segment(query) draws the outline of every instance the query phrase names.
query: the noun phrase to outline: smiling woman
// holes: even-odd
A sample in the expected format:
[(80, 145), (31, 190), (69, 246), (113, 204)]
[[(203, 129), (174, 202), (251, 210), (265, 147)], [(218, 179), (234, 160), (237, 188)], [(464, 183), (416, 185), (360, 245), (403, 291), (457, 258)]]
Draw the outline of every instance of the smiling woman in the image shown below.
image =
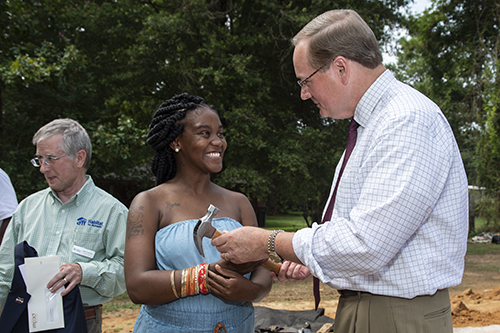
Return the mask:
[[(174, 151), (178, 154), (182, 149), (178, 143), (179, 137), (183, 133), (187, 120), (194, 118), (191, 116), (186, 119), (187, 115), (192, 113), (198, 115), (206, 110), (211, 110), (214, 115), (219, 119), (213, 106), (209, 106), (203, 98), (189, 95), (184, 93), (162, 103), (154, 116), (150, 125), (150, 131), (148, 135), (147, 142), (156, 152), (152, 162), (152, 170), (156, 177), (156, 185), (160, 184), (171, 179), (176, 175), (177, 167), (174, 157)], [(217, 127), (217, 133), (222, 127), (221, 125)], [(221, 140), (225, 141), (222, 136)]]
[(125, 251), (125, 275), (128, 293), (134, 303), (144, 304), (134, 327), (134, 332), (149, 332), (155, 330), (163, 332), (214, 332), (214, 328), (225, 328), (230, 332), (254, 333), (254, 310), (251, 302), (261, 300), (271, 289), (270, 273), (255, 263), (236, 265), (221, 259), (215, 247), (209, 246), (209, 239), (203, 240), (205, 258), (197, 250), (193, 237), (193, 231), (198, 219), (206, 213), (208, 207), (212, 204), (220, 210), (212, 225), (219, 230), (231, 230), (244, 226), (257, 226), (257, 220), (249, 200), (242, 194), (225, 189), (211, 182), (210, 175), (221, 171), (224, 153), (227, 147), (222, 125), (215, 108), (207, 104), (203, 98), (184, 93), (164, 102), (154, 114), (147, 141), (156, 152), (152, 162), (152, 170), (156, 178), (156, 187), (138, 194), (131, 203), (127, 224), (127, 237)]

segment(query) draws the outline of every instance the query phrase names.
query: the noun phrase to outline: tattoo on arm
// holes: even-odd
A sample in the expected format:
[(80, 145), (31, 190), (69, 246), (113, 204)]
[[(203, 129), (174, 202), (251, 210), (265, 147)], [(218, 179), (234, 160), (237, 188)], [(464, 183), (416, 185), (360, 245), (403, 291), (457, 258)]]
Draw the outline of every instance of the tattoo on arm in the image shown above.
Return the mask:
[(127, 230), (127, 239), (128, 239), (134, 236), (141, 236), (144, 234), (143, 221), (143, 212), (142, 212), (144, 208), (143, 206), (134, 206), (130, 208), (128, 217)]

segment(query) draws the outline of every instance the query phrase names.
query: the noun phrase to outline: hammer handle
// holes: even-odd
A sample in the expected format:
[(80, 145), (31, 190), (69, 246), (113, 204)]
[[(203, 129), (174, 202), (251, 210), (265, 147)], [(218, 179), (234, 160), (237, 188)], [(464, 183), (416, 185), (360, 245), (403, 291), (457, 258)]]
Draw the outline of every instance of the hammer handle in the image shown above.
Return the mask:
[(274, 272), (277, 276), (278, 275), (282, 265), (281, 263), (277, 263), (271, 260), (272, 259), (267, 259), (262, 265), (262, 266), (270, 271)]
[(216, 229), (212, 237), (212, 239), (214, 239), (224, 234), (222, 233), (224, 232), (218, 231), (220, 230)]
[[(272, 271), (276, 273), (276, 275), (278, 275), (282, 265), (281, 263), (277, 263), (273, 261), (270, 259), (269, 259), (263, 263), (262, 266), (270, 271)], [(214, 239), (222, 235), (223, 233), (220, 231), (216, 229), (212, 237), (212, 239)]]

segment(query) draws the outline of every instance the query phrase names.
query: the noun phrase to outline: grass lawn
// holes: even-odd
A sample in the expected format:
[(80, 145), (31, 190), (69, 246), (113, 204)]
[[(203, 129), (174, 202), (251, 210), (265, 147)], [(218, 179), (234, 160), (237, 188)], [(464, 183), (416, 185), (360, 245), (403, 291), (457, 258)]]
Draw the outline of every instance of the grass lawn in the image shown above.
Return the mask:
[(308, 227), (304, 219), (300, 213), (292, 213), (286, 215), (266, 216), (265, 226), (264, 228), (269, 230), (280, 229), (287, 231), (293, 232), (303, 228)]
[(467, 248), (467, 254), (476, 255), (496, 254), (500, 254), (500, 244), (484, 243), (468, 243)]

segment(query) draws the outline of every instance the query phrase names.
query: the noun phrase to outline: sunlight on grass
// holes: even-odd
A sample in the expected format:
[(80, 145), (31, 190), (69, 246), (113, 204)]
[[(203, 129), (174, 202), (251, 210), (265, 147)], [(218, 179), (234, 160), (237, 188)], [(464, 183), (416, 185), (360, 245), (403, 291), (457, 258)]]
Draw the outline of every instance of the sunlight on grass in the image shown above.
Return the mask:
[(111, 301), (104, 304), (103, 305), (103, 312), (113, 311), (123, 309), (140, 309), (141, 305), (137, 304), (134, 304), (130, 299), (127, 292), (124, 293), (116, 297)]
[(494, 254), (500, 254), (500, 244), (484, 243), (468, 243), (467, 246), (467, 254), (475, 255)]
[(266, 222), (264, 228), (269, 230), (280, 229), (287, 231), (293, 232), (303, 228), (308, 227), (304, 219), (300, 213), (291, 213), (293, 214), (269, 216), (266, 216)]
[(480, 266), (476, 267), (476, 269), (481, 270), (498, 271), (500, 271), (500, 267), (496, 266)]
[(483, 266), (477, 266), (475, 263), (467, 262), (466, 261), (465, 266), (468, 268), (473, 270), (484, 271), (500, 271), (500, 267), (491, 265)]

